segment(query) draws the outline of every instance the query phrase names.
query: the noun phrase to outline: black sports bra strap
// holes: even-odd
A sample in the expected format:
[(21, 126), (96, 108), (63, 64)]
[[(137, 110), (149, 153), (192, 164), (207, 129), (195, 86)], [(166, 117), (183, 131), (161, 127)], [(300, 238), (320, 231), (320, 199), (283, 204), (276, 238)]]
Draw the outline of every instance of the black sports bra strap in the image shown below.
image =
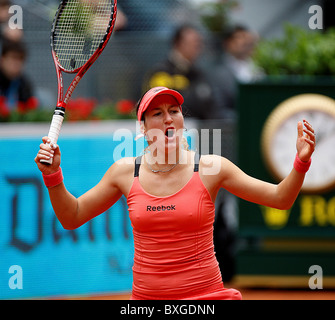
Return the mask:
[(139, 171), (141, 163), (142, 157), (142, 155), (138, 157), (135, 160), (135, 166), (134, 173), (134, 177), (138, 177), (139, 175)]
[(197, 153), (195, 153), (194, 160), (194, 172), (198, 172), (199, 170), (199, 164), (201, 155), (200, 155)]

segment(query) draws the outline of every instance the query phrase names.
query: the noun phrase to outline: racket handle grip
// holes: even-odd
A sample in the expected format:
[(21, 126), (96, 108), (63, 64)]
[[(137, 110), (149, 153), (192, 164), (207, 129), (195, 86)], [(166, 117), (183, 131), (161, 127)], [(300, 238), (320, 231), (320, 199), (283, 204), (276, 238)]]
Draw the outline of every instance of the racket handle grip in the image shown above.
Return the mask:
[[(64, 108), (56, 108), (56, 109), (53, 116), (49, 131), (48, 136), (51, 141), (50, 145), (51, 144), (56, 144), (58, 139), (63, 121), (64, 120), (65, 110)], [(39, 161), (46, 164), (52, 164), (53, 161), (52, 158), (48, 160), (43, 159)]]

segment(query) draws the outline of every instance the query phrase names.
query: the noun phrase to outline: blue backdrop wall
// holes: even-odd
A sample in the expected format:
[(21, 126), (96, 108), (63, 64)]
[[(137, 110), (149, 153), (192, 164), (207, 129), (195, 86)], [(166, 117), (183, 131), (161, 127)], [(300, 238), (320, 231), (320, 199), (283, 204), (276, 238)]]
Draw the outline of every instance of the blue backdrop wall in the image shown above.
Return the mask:
[[(125, 198), (121, 198), (116, 205), (109, 210), (78, 229), (71, 231), (64, 230), (57, 219), (50, 203), (47, 190), (43, 183), (41, 175), (34, 162), (34, 158), (38, 150), (41, 138), (48, 130), (47, 125), (2, 125), (0, 129), (0, 278), (0, 299), (15, 298), (27, 298), (90, 294), (108, 292), (130, 292), (132, 280), (133, 246), (132, 232)], [(74, 125), (64, 125), (59, 143), (62, 154), (62, 167), (66, 186), (73, 195), (79, 196), (98, 183), (109, 166), (120, 157), (144, 148), (135, 146), (132, 132), (124, 128), (116, 136), (112, 124)]]

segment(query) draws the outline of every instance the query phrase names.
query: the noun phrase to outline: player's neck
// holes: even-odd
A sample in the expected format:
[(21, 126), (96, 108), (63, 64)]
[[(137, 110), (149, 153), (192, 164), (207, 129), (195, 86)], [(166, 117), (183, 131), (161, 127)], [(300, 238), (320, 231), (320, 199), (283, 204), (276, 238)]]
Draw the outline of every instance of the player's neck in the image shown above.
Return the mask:
[(150, 152), (146, 155), (146, 159), (149, 164), (154, 165), (156, 169), (157, 168), (172, 165), (179, 163), (182, 158), (182, 150), (178, 148), (170, 152), (159, 151), (156, 149), (151, 151), (149, 147)]

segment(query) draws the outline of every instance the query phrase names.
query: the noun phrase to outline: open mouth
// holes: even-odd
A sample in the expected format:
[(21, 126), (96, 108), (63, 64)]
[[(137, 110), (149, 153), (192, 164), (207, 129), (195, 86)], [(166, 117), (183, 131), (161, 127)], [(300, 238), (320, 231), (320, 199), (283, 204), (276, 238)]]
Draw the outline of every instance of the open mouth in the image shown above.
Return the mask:
[(175, 128), (170, 127), (172, 128), (167, 128), (165, 132), (165, 136), (168, 138), (173, 138), (175, 134)]

